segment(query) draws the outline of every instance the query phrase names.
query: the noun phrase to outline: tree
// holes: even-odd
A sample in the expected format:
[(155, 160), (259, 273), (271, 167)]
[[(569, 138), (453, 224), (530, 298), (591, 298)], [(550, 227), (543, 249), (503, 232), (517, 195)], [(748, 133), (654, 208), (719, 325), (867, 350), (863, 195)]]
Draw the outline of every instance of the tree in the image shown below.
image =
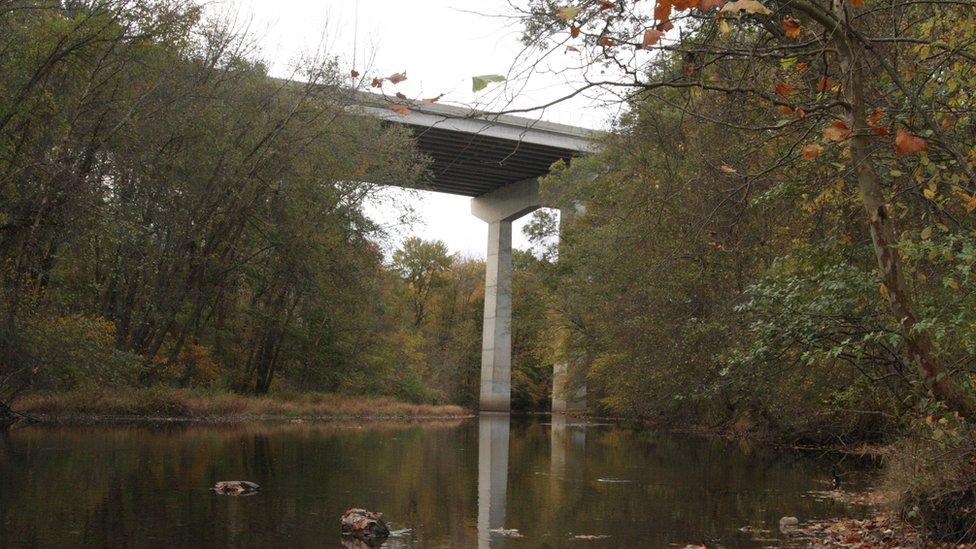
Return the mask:
[[(659, 0), (654, 7), (640, 2), (556, 2), (533, 0), (522, 13), (526, 24), (525, 42), (532, 60), (579, 52), (578, 66), (587, 83), (570, 95), (598, 87), (621, 91), (635, 100), (667, 105), (706, 124), (717, 124), (751, 138), (739, 157), (722, 157), (714, 168), (739, 183), (727, 198), (748, 197), (753, 187), (765, 180), (794, 177), (805, 163), (814, 163), (821, 174), (851, 183), (858, 189), (877, 264), (881, 295), (885, 297), (912, 365), (935, 398), (967, 418), (976, 411), (971, 397), (946, 365), (943, 353), (933, 347), (929, 324), (919, 316), (917, 303), (906, 278), (897, 223), (921, 230), (937, 216), (951, 216), (963, 231), (972, 225), (958, 217), (976, 191), (976, 169), (967, 154), (973, 137), (966, 131), (973, 99), (962, 89), (973, 82), (973, 6), (937, 0), (906, 4), (892, 0), (834, 2), (802, 0), (755, 1), (751, 0)], [(950, 192), (963, 199), (934, 212), (922, 212), (906, 203), (905, 195), (926, 178), (934, 177)], [(712, 117), (695, 106), (709, 97), (728, 97), (729, 110)], [(778, 152), (761, 165), (750, 159), (760, 148)], [(901, 177), (906, 168), (913, 177)]]
[[(290, 369), (305, 383), (335, 388), (336, 370), (357, 365), (367, 349), (363, 342), (381, 308), (365, 307), (383, 274), (381, 257), (373, 241), (381, 232), (363, 215), (363, 203), (383, 181), (417, 182), (426, 169), (407, 132), (349, 112), (347, 82), (335, 59), (310, 60), (287, 81), (269, 77), (266, 66), (251, 54), (250, 37), (225, 23), (204, 19), (196, 3), (147, 0), (98, 0), (42, 4), (26, 1), (5, 2), (0, 9), (0, 352), (0, 381), (16, 388), (63, 377), (41, 347), (69, 332), (92, 357), (140, 358), (132, 373), (139, 383), (219, 384), (263, 394)], [(105, 372), (87, 364), (76, 371)]]
[(410, 294), (409, 300), (413, 314), (413, 324), (415, 328), (420, 327), (427, 315), (428, 301), (433, 291), (444, 284), (443, 272), (451, 266), (453, 259), (442, 240), (428, 242), (416, 237), (406, 239), (400, 249), (393, 253), (393, 266), (401, 275), (408, 285)]

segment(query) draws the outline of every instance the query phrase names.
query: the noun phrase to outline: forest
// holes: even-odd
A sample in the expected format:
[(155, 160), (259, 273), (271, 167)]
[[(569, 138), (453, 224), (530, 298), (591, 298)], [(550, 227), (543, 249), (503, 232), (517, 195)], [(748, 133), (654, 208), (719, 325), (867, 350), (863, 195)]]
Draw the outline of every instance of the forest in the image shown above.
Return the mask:
[[(591, 88), (613, 89), (629, 107), (603, 139), (601, 152), (555, 166), (541, 186), (552, 207), (586, 206), (580, 215), (558, 221), (554, 209), (539, 210), (526, 230), (537, 252), (517, 251), (514, 261), (512, 402), (518, 410), (548, 410), (554, 363), (568, 363), (573, 385), (586, 388), (589, 415), (637, 418), (657, 425), (815, 445), (884, 447), (885, 486), (896, 494), (898, 512), (932, 539), (976, 540), (976, 61), (976, 3), (941, 0), (735, 0), (581, 1), (515, 1), (529, 64), (551, 55), (568, 56)], [(340, 58), (308, 57), (288, 79), (272, 78), (247, 33), (205, 16), (202, 6), (180, 0), (0, 0), (0, 406), (43, 395), (103, 393), (282, 396), (320, 393), (388, 397), (412, 403), (477, 406), (485, 262), (452, 254), (442, 242), (412, 238), (384, 256), (388, 235), (363, 209), (385, 183), (423, 188), (429, 165), (407, 130), (353, 114), (349, 69)]]

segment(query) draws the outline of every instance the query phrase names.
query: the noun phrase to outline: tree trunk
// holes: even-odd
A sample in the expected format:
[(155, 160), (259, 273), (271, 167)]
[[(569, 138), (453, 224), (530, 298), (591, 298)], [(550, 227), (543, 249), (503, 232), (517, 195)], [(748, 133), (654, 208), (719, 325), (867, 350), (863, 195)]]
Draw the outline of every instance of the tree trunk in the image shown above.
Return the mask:
[(910, 292), (905, 282), (898, 251), (895, 246), (897, 240), (891, 211), (885, 201), (881, 180), (871, 158), (871, 137), (873, 133), (867, 119), (867, 107), (864, 95), (864, 71), (861, 64), (867, 52), (851, 43), (848, 37), (839, 32), (836, 36), (841, 65), (846, 77), (843, 88), (848, 104), (848, 114), (851, 124), (851, 163), (855, 168), (858, 185), (865, 210), (883, 285), (882, 290), (899, 325), (899, 330), (911, 360), (935, 398), (941, 401), (950, 409), (967, 418), (973, 417), (976, 405), (949, 376), (941, 360), (934, 355), (932, 342), (927, 332), (917, 327), (918, 319)]

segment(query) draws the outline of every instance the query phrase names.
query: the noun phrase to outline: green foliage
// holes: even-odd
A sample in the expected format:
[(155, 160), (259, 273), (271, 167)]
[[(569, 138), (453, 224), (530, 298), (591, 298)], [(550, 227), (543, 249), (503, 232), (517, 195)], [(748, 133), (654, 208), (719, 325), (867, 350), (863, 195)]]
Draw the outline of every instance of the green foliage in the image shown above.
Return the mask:
[(486, 88), (491, 83), (503, 82), (507, 79), (501, 75), (483, 75), (472, 77), (472, 91), (477, 92)]
[(30, 388), (35, 391), (66, 391), (76, 389), (117, 388), (133, 387), (142, 373), (142, 359), (136, 355), (116, 348), (116, 333), (114, 324), (107, 319), (76, 314), (63, 316), (40, 316), (33, 318), (25, 330), (24, 349), (23, 355), (28, 360), (20, 366), (28, 371)]
[[(31, 378), (20, 365), (32, 363), (51, 388), (97, 383), (133, 383), (115, 364), (136, 355), (145, 367), (138, 381), (183, 386), (219, 386), (259, 393), (290, 384), (307, 390), (336, 388), (363, 367), (382, 326), (383, 308), (377, 297), (386, 274), (376, 240), (384, 236), (361, 210), (380, 182), (395, 180), (409, 186), (426, 172), (407, 132), (349, 113), (336, 60), (309, 62), (295, 83), (270, 79), (264, 64), (250, 55), (249, 38), (218, 22), (201, 20), (201, 6), (148, 0), (102, 0), (0, 9), (0, 314), (0, 378), (18, 387)], [(92, 369), (90, 356), (104, 358), (106, 371)], [(60, 336), (79, 343), (58, 349)], [(85, 328), (81, 319), (97, 319), (101, 324)], [(111, 338), (93, 336), (111, 330)]]
[(777, 428), (815, 438), (833, 435), (857, 438), (881, 437), (893, 426), (890, 419), (901, 411), (901, 403), (908, 395), (910, 369), (898, 351), (902, 343), (899, 333), (888, 321), (882, 296), (876, 292), (879, 282), (869, 269), (857, 266), (853, 258), (864, 257), (856, 249), (834, 246), (797, 246), (790, 255), (777, 258), (758, 281), (745, 291), (746, 301), (735, 309), (749, 322), (749, 345), (730, 355), (730, 366), (722, 373), (738, 391), (777, 396), (762, 400), (766, 416), (773, 419)]

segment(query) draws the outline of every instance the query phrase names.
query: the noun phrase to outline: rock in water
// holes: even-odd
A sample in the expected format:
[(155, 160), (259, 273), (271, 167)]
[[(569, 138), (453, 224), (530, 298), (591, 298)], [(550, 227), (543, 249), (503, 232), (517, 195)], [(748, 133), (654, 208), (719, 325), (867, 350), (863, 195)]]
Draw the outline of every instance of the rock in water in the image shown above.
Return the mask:
[(352, 536), (369, 543), (375, 543), (380, 542), (385, 539), (390, 535), (390, 531), (386, 524), (382, 518), (382, 513), (376, 513), (362, 509), (354, 508), (346, 511), (342, 516), (340, 520), (342, 534)]
[(783, 533), (790, 533), (795, 532), (798, 528), (799, 524), (799, 520), (795, 517), (789, 516), (785, 516), (780, 519), (779, 524), (780, 531)]
[(213, 488), (215, 493), (225, 495), (240, 495), (253, 493), (259, 490), (259, 485), (253, 482), (247, 481), (220, 481), (215, 484)]

